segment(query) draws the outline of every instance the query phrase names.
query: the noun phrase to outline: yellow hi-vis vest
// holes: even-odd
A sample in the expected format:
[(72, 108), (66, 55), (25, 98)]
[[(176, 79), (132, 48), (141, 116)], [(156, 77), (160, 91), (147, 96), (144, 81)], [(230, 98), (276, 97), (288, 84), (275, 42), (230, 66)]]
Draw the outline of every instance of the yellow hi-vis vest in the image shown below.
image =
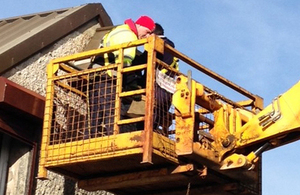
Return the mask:
[[(138, 40), (137, 36), (136, 35), (130, 28), (127, 24), (125, 24), (116, 27), (109, 32), (103, 37), (102, 42), (102, 47), (107, 47), (124, 43)], [(136, 54), (136, 47), (130, 47), (132, 48), (128, 48), (124, 49), (124, 56), (123, 63), (124, 67), (129, 66), (132, 64), (132, 60), (135, 58)], [(115, 63), (120, 63), (118, 58), (119, 52), (120, 51), (115, 51), (113, 52), (115, 59)], [(108, 53), (104, 54), (105, 65), (109, 65)], [(111, 69), (110, 71), (106, 72), (109, 76), (116, 75), (115, 71), (114, 74)]]

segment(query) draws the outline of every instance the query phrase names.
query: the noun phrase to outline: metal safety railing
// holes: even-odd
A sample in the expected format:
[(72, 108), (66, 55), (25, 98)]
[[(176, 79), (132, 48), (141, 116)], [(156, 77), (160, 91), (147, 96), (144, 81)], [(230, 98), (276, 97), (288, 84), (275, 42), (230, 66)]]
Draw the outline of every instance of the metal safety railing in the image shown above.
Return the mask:
[[(39, 178), (46, 178), (47, 174), (46, 169), (53, 167), (64, 167), (69, 164), (79, 163), (135, 153), (142, 153), (142, 163), (151, 163), (153, 151), (157, 148), (157, 154), (176, 162), (175, 142), (176, 136), (176, 122), (175, 117), (176, 111), (172, 101), (172, 97), (176, 89), (177, 77), (184, 74), (169, 66), (161, 60), (157, 59), (157, 53), (169, 52), (180, 60), (180, 63), (193, 67), (244, 95), (250, 99), (253, 106), (259, 105), (260, 98), (250, 93), (213, 72), (174, 49), (155, 36), (150, 36), (149, 38), (106, 48), (97, 49), (53, 60), (48, 66), (47, 72), (48, 76), (44, 122), (41, 149), (39, 173)], [(91, 69), (81, 69), (73, 64), (79, 61), (87, 61), (92, 64), (94, 57), (118, 50), (118, 63)], [(128, 67), (124, 67), (123, 62), (124, 52), (127, 48), (143, 46), (148, 53), (146, 63), (138, 64)], [(205, 131), (211, 129), (214, 123), (212, 113), (202, 105), (196, 103), (193, 108), (199, 115), (198, 125), (202, 133), (198, 133), (198, 136), (203, 136)], [(219, 94), (212, 96), (234, 106), (244, 107), (232, 101)], [(140, 81), (136, 84), (131, 85), (124, 82), (133, 75)], [(117, 72), (114, 76), (107, 75), (109, 71)], [(87, 171), (77, 172), (76, 174), (88, 174)], [(205, 92), (213, 92), (209, 88), (205, 88)]]
[[(54, 60), (48, 66), (48, 76), (45, 113), (40, 162), (40, 177), (46, 177), (46, 171), (45, 167), (67, 162), (76, 162), (80, 159), (93, 159), (96, 154), (102, 154), (114, 150), (107, 140), (116, 139), (116, 135), (128, 132), (133, 132), (139, 130), (143, 130), (144, 143), (151, 143), (153, 128), (154, 98), (154, 85), (148, 83), (154, 83), (155, 65), (156, 57), (154, 48), (158, 48), (162, 49), (163, 45), (155, 36), (151, 38), (137, 41), (132, 43), (128, 43), (108, 48), (103, 48), (82, 53)], [(86, 60), (92, 62), (93, 57), (114, 51), (118, 51), (119, 55), (119, 63), (92, 69), (82, 70), (74, 65), (78, 61)], [(136, 47), (146, 45), (148, 52), (148, 63), (129, 67), (123, 67), (123, 54), (125, 49), (131, 47)], [(125, 90), (126, 86), (122, 83), (124, 77), (137, 72), (147, 72), (147, 76), (144, 77), (146, 86), (129, 90)], [(151, 144), (142, 144), (144, 153), (143, 162), (151, 161)], [(160, 118), (160, 124), (156, 124), (157, 128), (166, 122), (161, 117), (162, 111), (155, 111)], [(109, 76), (107, 71), (115, 71), (117, 76)], [(139, 106), (138, 110), (131, 107), (133, 101)]]

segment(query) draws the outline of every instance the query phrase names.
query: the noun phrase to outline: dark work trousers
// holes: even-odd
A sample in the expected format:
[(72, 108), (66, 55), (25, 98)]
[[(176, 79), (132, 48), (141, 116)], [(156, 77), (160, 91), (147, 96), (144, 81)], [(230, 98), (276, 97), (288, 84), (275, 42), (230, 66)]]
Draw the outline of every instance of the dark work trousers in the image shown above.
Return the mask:
[(106, 76), (102, 76), (100, 82), (98, 82), (94, 85), (92, 91), (91, 89), (89, 94), (90, 112), (90, 131), (86, 130), (84, 139), (95, 137), (97, 133), (104, 133), (104, 135), (112, 135), (114, 130), (114, 121), (116, 88), (115, 84), (107, 74)]
[[(170, 93), (164, 89), (159, 86), (160, 85), (155, 84), (155, 97), (153, 123), (153, 129), (155, 130), (168, 129), (169, 125), (169, 120), (170, 115), (168, 114), (172, 103), (172, 93)], [(138, 129), (144, 129), (144, 122), (139, 122), (137, 126)], [(166, 134), (168, 132), (162, 132)], [(158, 127), (161, 126), (161, 128)]]
[(159, 86), (160, 85), (155, 84), (155, 98), (154, 117), (154, 123), (153, 128), (156, 129), (160, 126), (167, 128), (168, 128), (167, 123), (169, 115), (168, 115), (172, 100), (172, 94), (167, 91)]

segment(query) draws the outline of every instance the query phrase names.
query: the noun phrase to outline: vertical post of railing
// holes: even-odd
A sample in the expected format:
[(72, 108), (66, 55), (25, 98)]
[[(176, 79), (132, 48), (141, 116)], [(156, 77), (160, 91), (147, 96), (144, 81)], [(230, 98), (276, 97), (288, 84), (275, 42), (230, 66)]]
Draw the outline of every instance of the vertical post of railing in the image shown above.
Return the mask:
[(147, 68), (146, 89), (145, 111), (145, 121), (144, 132), (143, 137), (144, 135), (143, 152), (143, 158), (142, 163), (152, 163), (153, 137), (153, 122), (155, 94), (155, 78), (156, 56), (156, 52), (158, 51), (162, 53), (164, 48), (164, 44), (163, 40), (159, 39), (155, 36), (150, 36), (148, 39), (147, 47), (145, 44), (145, 48), (146, 48), (148, 52), (147, 61)]
[(53, 78), (55, 73), (58, 71), (59, 65), (60, 64), (56, 63), (55, 64), (51, 62), (47, 67), (47, 76), (48, 74), (47, 83), (46, 95), (45, 104), (44, 118), (43, 127), (42, 137), (41, 148), (40, 156), (39, 169), (38, 178), (42, 179), (46, 179), (47, 177), (47, 171), (45, 167), (47, 158), (48, 151), (47, 150), (49, 144), (50, 134), (51, 125), (53, 112), (53, 107), (54, 87)]
[(123, 62), (124, 56), (124, 49), (120, 48), (119, 51), (118, 61), (120, 64), (118, 65), (117, 72), (116, 89), (115, 87), (116, 92), (115, 101), (115, 109), (114, 115), (115, 113), (114, 122), (114, 135), (119, 134), (120, 130), (120, 128), (117, 124), (121, 117), (120, 118), (121, 110), (121, 105), (120, 94), (122, 91), (122, 71), (124, 66)]
[(154, 84), (155, 80), (154, 79), (155, 64), (157, 63), (155, 62), (156, 56), (156, 52), (154, 49), (154, 40), (149, 38), (148, 46), (147, 67), (146, 86), (146, 90), (145, 111), (145, 119), (144, 132), (143, 137), (144, 135), (143, 152), (143, 158), (142, 163), (152, 163), (152, 149), (153, 129), (153, 121), (154, 99), (154, 89), (155, 91)]

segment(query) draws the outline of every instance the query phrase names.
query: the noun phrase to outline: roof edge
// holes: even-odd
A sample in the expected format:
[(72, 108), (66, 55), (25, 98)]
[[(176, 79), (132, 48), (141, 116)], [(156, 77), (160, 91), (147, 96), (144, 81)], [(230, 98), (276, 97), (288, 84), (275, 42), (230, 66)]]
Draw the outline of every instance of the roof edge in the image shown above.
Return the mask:
[[(54, 12), (60, 12), (64, 17), (56, 17), (48, 20), (53, 20), (53, 22), (44, 23), (45, 27), (43, 27), (43, 30), (33, 33), (30, 37), (23, 39), (19, 39), (20, 37), (13, 37), (12, 41), (16, 42), (11, 44), (0, 53), (0, 74), (15, 66), (42, 49), (50, 45), (71, 33), (81, 26), (85, 24), (94, 19), (98, 21), (101, 26), (112, 26), (112, 21), (103, 7), (101, 3), (91, 3), (80, 6), (67, 9), (62, 9), (53, 11), (37, 13), (40, 17), (43, 17)], [(27, 17), (30, 23), (30, 18), (38, 15), (34, 14), (32, 15), (26, 15), (20, 17)], [(13, 21), (14, 17), (9, 20)], [(24, 35), (25, 31), (24, 33), (19, 33)]]

